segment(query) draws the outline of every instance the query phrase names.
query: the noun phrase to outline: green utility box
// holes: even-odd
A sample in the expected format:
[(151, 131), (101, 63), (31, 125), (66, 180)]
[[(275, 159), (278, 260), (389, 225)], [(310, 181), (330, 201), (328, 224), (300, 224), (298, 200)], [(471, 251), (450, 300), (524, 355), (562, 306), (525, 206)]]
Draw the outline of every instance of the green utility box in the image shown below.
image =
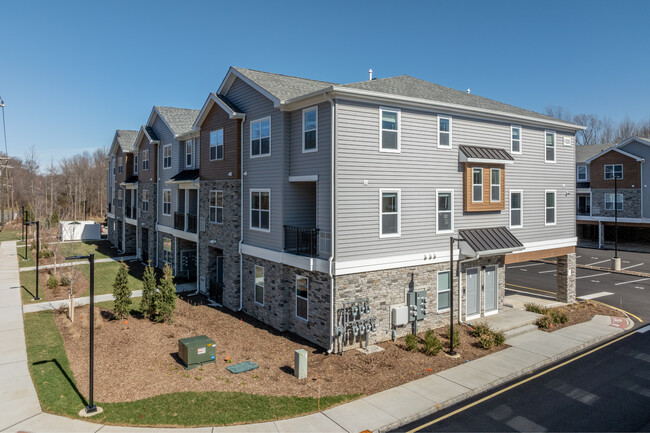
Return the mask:
[(201, 365), (208, 363), (215, 363), (216, 351), (215, 341), (204, 335), (200, 336), (198, 336), (179, 339), (179, 356), (185, 365), (186, 370), (192, 369)]

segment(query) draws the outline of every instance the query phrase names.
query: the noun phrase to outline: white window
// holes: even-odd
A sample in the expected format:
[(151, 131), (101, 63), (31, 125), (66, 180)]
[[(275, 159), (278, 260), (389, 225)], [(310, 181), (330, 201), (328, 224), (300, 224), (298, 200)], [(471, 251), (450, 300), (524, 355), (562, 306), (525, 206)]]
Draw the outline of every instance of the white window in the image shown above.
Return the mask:
[(142, 195), (141, 199), (142, 203), (142, 211), (144, 212), (148, 212), (149, 202), (149, 191), (145, 189), (143, 190), (142, 191)]
[(270, 190), (251, 190), (250, 204), (251, 208), (251, 215), (250, 228), (253, 229), (266, 231), (270, 231)]
[[(614, 210), (614, 194), (612, 193), (609, 193), (605, 194), (605, 210)], [(616, 202), (616, 206), (618, 211), (622, 211), (623, 209), (623, 194), (616, 194), (617, 198)]]
[(264, 268), (260, 266), (255, 266), (255, 292), (254, 296), (256, 304), (264, 305)]
[(171, 190), (169, 189), (164, 189), (163, 192), (163, 215), (167, 215), (167, 216), (171, 215)]
[(500, 193), (501, 189), (501, 170), (497, 168), (491, 168), (491, 193), (490, 202), (499, 202), (501, 199)]
[(436, 214), (436, 234), (448, 233), (452, 233), (454, 229), (453, 202), (453, 190), (436, 190), (436, 201), (437, 205)]
[(163, 146), (163, 167), (164, 169), (171, 168), (172, 166), (172, 144), (168, 144)]
[(112, 161), (111, 161), (113, 176), (113, 178), (116, 172), (116, 169), (114, 157)]
[(171, 238), (167, 237), (163, 237), (163, 262), (167, 263), (172, 264), (172, 242)]
[(210, 132), (210, 141), (209, 156), (211, 161), (215, 160), (219, 160), (223, 159), (224, 143), (224, 133), (223, 128), (215, 131)]
[(118, 160), (118, 174), (121, 174), (123, 172), (122, 157), (119, 157)]
[(556, 191), (545, 191), (545, 225), (556, 225)]
[(587, 167), (582, 165), (578, 166), (577, 167), (577, 173), (576, 177), (577, 181), (587, 181)]
[(133, 167), (133, 171), (134, 175), (138, 174), (138, 154), (134, 155)]
[(438, 148), (452, 148), (452, 121), (451, 117), (443, 116), (438, 116)]
[(186, 166), (187, 167), (192, 167), (193, 163), (193, 145), (192, 140), (187, 140), (185, 143)]
[(383, 108), (380, 108), (380, 151), (395, 152), (400, 152), (400, 118), (401, 114), (399, 110)]
[(519, 228), (523, 227), (523, 191), (510, 191), (510, 228)]
[(271, 118), (266, 118), (252, 122), (251, 123), (250, 132), (251, 136), (250, 149), (250, 153), (251, 157), (267, 156), (271, 154), (271, 142), (270, 138), (271, 132)]
[(380, 237), (400, 236), (400, 190), (382, 190), (380, 192)]
[(149, 151), (150, 150), (147, 149), (143, 150), (142, 166), (142, 170), (148, 170), (149, 168)]
[(438, 271), (437, 276), (437, 310), (440, 314), (440, 312), (449, 311), (450, 306), (451, 286), (450, 271)]
[(296, 316), (301, 319), (308, 320), (308, 294), (309, 282), (308, 278), (300, 276), (296, 276)]
[(522, 153), (521, 146), (521, 132), (522, 128), (518, 126), (511, 126), (511, 152), (514, 154), (520, 154)]
[(303, 109), (303, 152), (312, 152), (318, 150), (318, 111), (317, 107)]
[(223, 223), (223, 191), (210, 190), (209, 205), (209, 221), (212, 223)]
[(483, 168), (472, 168), (472, 202), (483, 202)]
[(621, 164), (614, 164), (612, 165), (605, 165), (604, 168), (604, 178), (607, 180), (612, 180), (616, 178), (619, 179), (623, 179), (623, 165)]
[(556, 136), (555, 132), (551, 131), (545, 131), (545, 162), (556, 162), (556, 157), (555, 153), (556, 151), (555, 147), (556, 141)]

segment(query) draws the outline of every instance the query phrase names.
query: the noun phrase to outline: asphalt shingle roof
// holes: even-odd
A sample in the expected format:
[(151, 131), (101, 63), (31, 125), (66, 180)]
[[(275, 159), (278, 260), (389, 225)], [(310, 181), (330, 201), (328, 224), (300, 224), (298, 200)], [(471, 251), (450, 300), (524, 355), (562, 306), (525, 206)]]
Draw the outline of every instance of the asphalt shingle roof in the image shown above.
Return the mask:
[(146, 133), (152, 141), (159, 141), (159, 140), (152, 127), (148, 126), (146, 126), (145, 129)]
[(200, 111), (201, 110), (170, 107), (156, 106), (155, 108), (172, 130), (172, 131), (176, 136), (184, 134), (192, 130), (193, 125)]
[(583, 163), (589, 159), (597, 155), (603, 151), (607, 149), (611, 148), (615, 146), (615, 144), (599, 144), (595, 145), (583, 145), (575, 147), (576, 151), (576, 163)]
[(117, 130), (117, 140), (123, 152), (129, 153), (133, 151), (135, 146), (135, 141), (137, 137), (138, 131), (128, 130)]
[(233, 112), (238, 113), (243, 113), (235, 104), (226, 97), (222, 95), (218, 95), (212, 91), (212, 95), (216, 98), (220, 100), (232, 110)]
[(174, 182), (189, 181), (196, 180), (199, 176), (199, 172), (198, 168), (193, 170), (184, 170), (180, 172), (173, 176), (170, 180)]
[(503, 149), (475, 146), (462, 145), (458, 148), (469, 158), (473, 158), (486, 159), (510, 161), (515, 159), (505, 150)]
[(272, 73), (242, 68), (233, 67), (233, 69), (240, 73), (255, 83), (280, 100), (283, 101), (302, 96), (318, 90), (324, 89), (336, 83), (334, 83)]

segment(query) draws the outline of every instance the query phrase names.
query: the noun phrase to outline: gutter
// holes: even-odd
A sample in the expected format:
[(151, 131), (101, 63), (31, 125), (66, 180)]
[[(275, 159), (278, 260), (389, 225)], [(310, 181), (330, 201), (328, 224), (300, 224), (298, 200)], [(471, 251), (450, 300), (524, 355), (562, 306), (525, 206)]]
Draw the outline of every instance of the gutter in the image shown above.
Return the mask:
[(334, 346), (335, 311), (334, 292), (334, 278), (333, 271), (335, 252), (335, 225), (334, 221), (335, 215), (335, 133), (335, 125), (336, 111), (334, 101), (325, 93), (322, 95), (330, 102), (331, 108), (331, 134), (330, 138), (331, 154), (331, 161), (330, 165), (331, 169), (331, 185), (330, 222), (331, 226), (330, 237), (330, 247), (331, 251), (329, 260), (330, 294), (330, 346), (327, 352), (328, 354), (332, 353)]

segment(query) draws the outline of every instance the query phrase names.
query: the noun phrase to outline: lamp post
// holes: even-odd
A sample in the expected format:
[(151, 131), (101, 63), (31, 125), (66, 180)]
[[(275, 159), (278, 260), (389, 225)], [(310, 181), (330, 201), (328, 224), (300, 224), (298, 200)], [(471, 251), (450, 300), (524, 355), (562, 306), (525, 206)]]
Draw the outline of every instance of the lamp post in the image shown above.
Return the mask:
[(87, 259), (90, 264), (90, 311), (89, 318), (90, 322), (89, 347), (90, 351), (89, 362), (89, 404), (85, 408), (85, 412), (87, 415), (97, 413), (98, 409), (94, 402), (94, 389), (93, 385), (94, 367), (94, 270), (95, 254), (90, 254), (86, 256), (72, 256), (66, 257), (66, 260), (74, 260)]
[[(31, 221), (24, 224), (27, 229), (29, 225), (36, 225), (36, 279), (35, 277), (36, 285), (36, 293), (33, 301), (37, 301), (40, 300), (39, 293), (39, 262), (40, 240), (40, 223), (37, 219), (37, 221)], [(27, 247), (25, 247), (25, 257), (27, 257)]]
[(25, 218), (25, 213), (24, 206), (21, 206), (22, 223), (21, 232), (21, 241), (25, 242), (24, 230)]
[(617, 182), (618, 178), (619, 180), (619, 175), (613, 172), (614, 184), (614, 211), (615, 221), (614, 219), (615, 225), (615, 254), (613, 260), (612, 258), (613, 264), (613, 270), (621, 270), (621, 261), (618, 255), (618, 203)]

